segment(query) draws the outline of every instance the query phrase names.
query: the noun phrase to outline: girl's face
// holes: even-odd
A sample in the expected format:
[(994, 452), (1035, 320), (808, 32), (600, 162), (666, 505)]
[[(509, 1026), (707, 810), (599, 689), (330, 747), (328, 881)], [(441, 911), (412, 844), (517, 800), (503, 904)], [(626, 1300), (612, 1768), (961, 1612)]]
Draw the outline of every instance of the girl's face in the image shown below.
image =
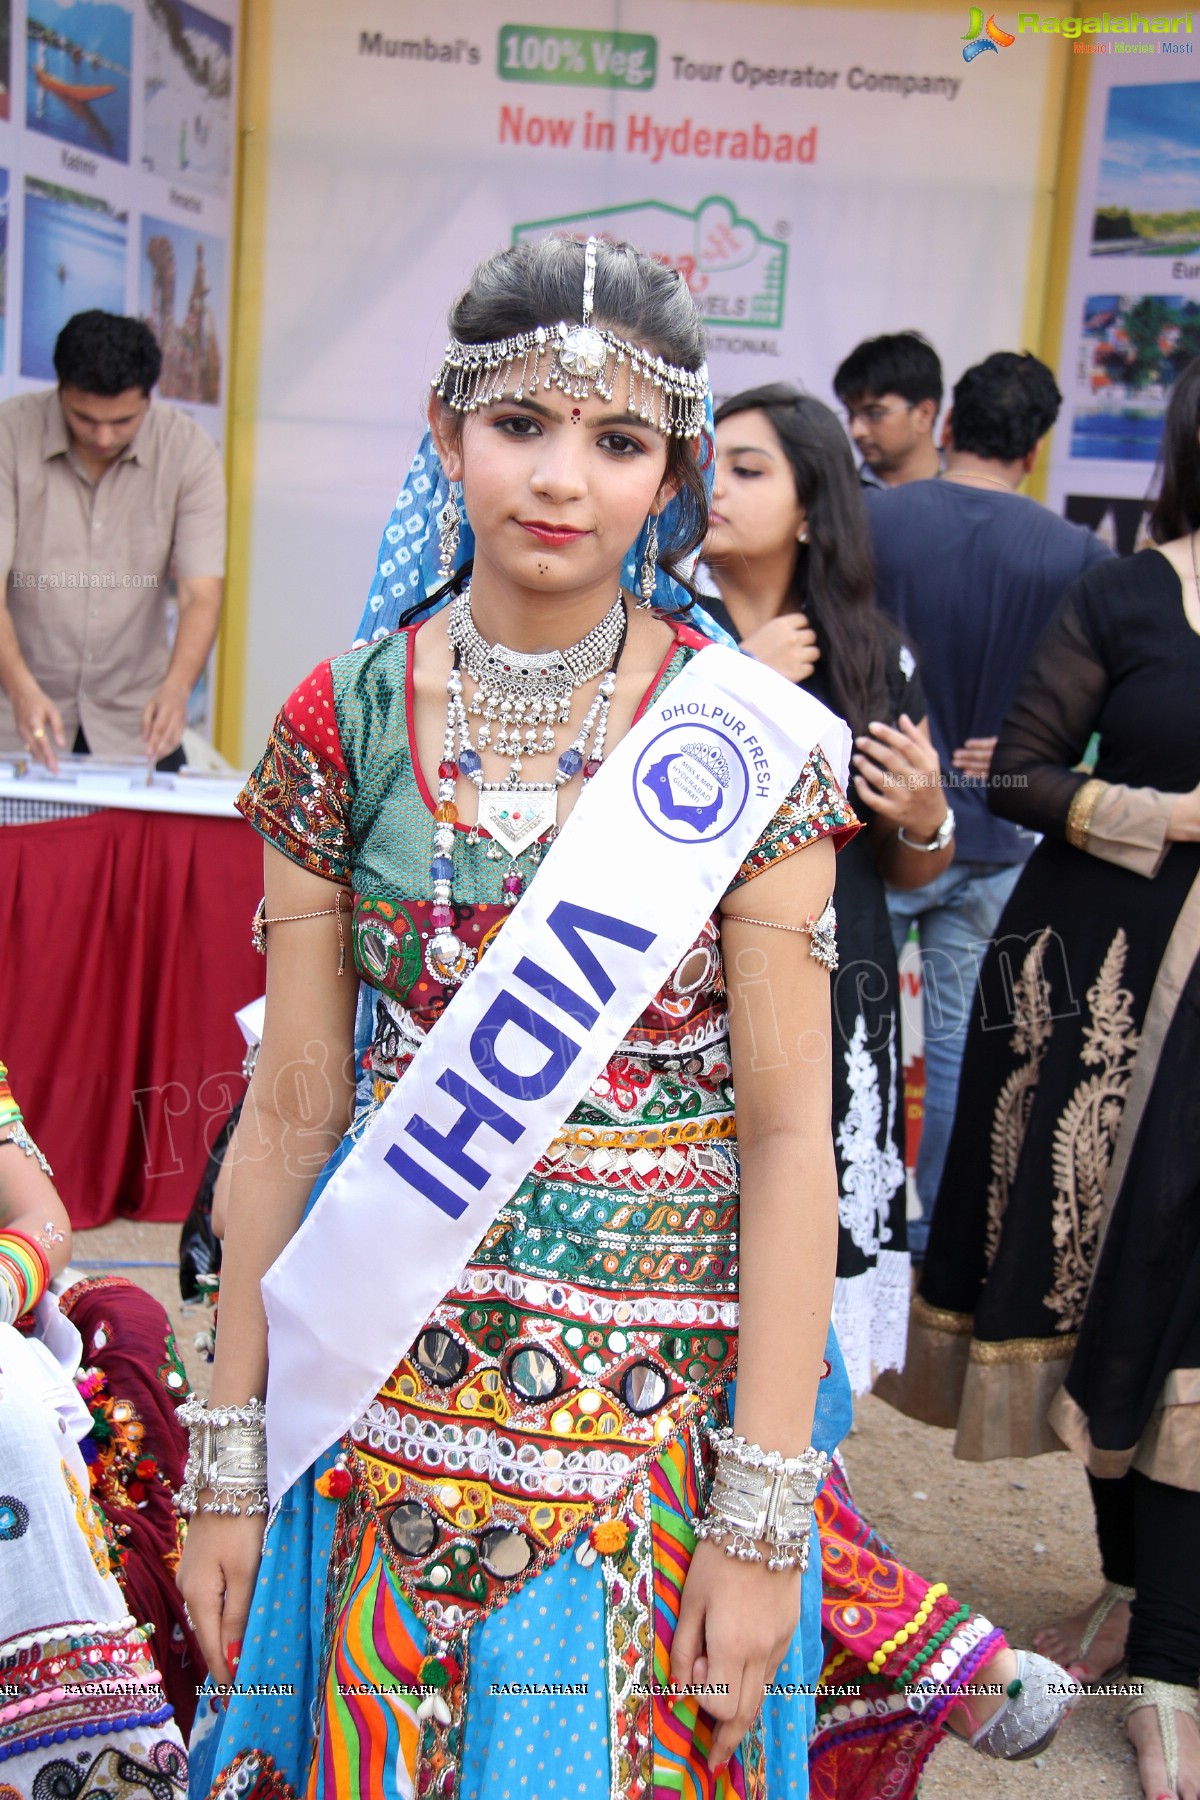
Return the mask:
[(670, 497), (674, 485), (666, 481), (667, 439), (613, 402), (592, 394), (580, 401), (543, 386), (532, 399), (498, 401), (465, 417), (457, 443), (444, 436), (450, 416), (435, 398), (430, 417), (448, 475), (462, 482), (466, 513), (476, 537), (476, 568), (484, 565), (518, 588), (565, 595), (611, 584), (615, 594), (621, 565), (652, 509), (660, 509)]
[(806, 522), (806, 510), (797, 497), (792, 469), (767, 414), (757, 410), (740, 412), (718, 423), (715, 429), (715, 481), (709, 531), (702, 554), (709, 563), (764, 559), (795, 551), (799, 535)]

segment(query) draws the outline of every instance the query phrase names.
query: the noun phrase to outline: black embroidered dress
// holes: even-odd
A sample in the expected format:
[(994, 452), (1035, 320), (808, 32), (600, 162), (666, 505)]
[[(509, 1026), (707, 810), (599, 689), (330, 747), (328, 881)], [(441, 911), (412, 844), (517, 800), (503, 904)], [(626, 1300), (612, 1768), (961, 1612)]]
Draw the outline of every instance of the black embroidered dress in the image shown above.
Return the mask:
[[(833, 1061), (833, 1122), (839, 1193), (839, 1237), (833, 1320), (853, 1391), (870, 1392), (875, 1371), (898, 1368), (903, 1364), (910, 1292), (910, 1273), (905, 1214), (903, 1083), (900, 1067), (900, 981), (883, 885), (869, 831), (865, 829), (838, 855), (835, 893), (840, 964), (831, 988), (836, 1037)], [(888, 634), (886, 671), (889, 721), (905, 712), (918, 724), (927, 712), (914, 658)], [(800, 687), (835, 713), (839, 709), (823, 659)], [(739, 634), (721, 601), (706, 593), (704, 606), (735, 637)], [(856, 795), (855, 812), (869, 824), (870, 808)], [(812, 618), (820, 642), (822, 627)]]
[[(978, 1460), (1059, 1449), (1064, 1439), (1101, 1475), (1118, 1476), (1134, 1461), (1145, 1473), (1181, 1486), (1200, 1486), (1194, 1410), (1200, 1399), (1195, 1293), (1200, 1277), (1195, 1189), (1182, 1162), (1197, 1075), (1183, 1051), (1189, 1001), (1175, 1003), (1200, 949), (1200, 843), (1164, 843), (1172, 797), (1200, 783), (1200, 636), (1187, 621), (1178, 575), (1157, 550), (1094, 567), (1074, 586), (1035, 652), (999, 741), (993, 771), (993, 808), (1046, 835), (1025, 868), (982, 964), (952, 1134), (901, 1382), (888, 1378), (885, 1395), (919, 1418), (958, 1428), (956, 1454)], [(1094, 732), (1100, 751), (1091, 779), (1077, 767)]]

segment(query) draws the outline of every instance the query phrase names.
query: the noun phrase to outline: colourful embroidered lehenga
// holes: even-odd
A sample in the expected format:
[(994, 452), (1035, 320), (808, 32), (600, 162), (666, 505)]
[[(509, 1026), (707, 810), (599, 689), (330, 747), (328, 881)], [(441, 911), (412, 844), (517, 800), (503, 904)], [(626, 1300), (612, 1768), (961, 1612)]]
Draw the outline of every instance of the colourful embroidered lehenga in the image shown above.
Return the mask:
[[(712, 1733), (705, 1714), (650, 1691), (668, 1677), (670, 1643), (708, 1465), (703, 1425), (726, 1418), (736, 1362), (738, 1165), (719, 935), (711, 920), (501, 1215), (392, 1376), (343, 1441), (289, 1491), (268, 1533), (238, 1683), (294, 1686), (296, 1694), (212, 1700), (193, 1741), (195, 1791), (230, 1797), (351, 1794), (628, 1796), (804, 1793), (812, 1699), (801, 1692), (772, 1704), (719, 1779), (704, 1764)], [(286, 705), (241, 803), (251, 822), (286, 856), (354, 890), (353, 956), (376, 995), (368, 1066), (373, 1100), (384, 1098), (447, 1001), (423, 964), (434, 800), (411, 747), (411, 632), (401, 632), (319, 668)], [(819, 750), (737, 876), (739, 883), (823, 835), (846, 839), (856, 822)], [(454, 859), (458, 934), (482, 953), (505, 921), (499, 863), (463, 830)], [(814, 1687), (821, 1662), (819, 1570), (812, 1559), (803, 1622), (779, 1681)], [(844, 1371), (831, 1347), (814, 1440), (832, 1450), (850, 1418)], [(705, 641), (680, 629), (647, 704)], [(336, 1454), (350, 1470), (350, 1484), (327, 1479)], [(519, 859), (524, 879), (536, 878), (537, 846)]]
[[(48, 1293), (16, 1326), (0, 1323), (0, 1800), (175, 1800), (186, 1788), (186, 1757), (171, 1702), (189, 1719), (201, 1663), (182, 1669), (188, 1642), (181, 1631), (158, 1643), (181, 1602), (167, 1593), (169, 1555), (177, 1546), (170, 1480), (183, 1466), (171, 1467), (174, 1389), (157, 1387), (153, 1370), (129, 1378), (121, 1354), (146, 1317), (162, 1307), (123, 1281), (75, 1284), (61, 1305)], [(36, 1154), (0, 1063), (0, 1130), (16, 1141), (5, 1155)], [(109, 1396), (98, 1366), (80, 1384), (94, 1397), (91, 1416), (73, 1382), (82, 1350), (83, 1358), (96, 1366), (117, 1345), (109, 1370), (122, 1398)], [(138, 1462), (148, 1490), (156, 1489), (148, 1512), (139, 1511)], [(104, 1289), (99, 1311), (89, 1316), (89, 1298)], [(150, 1426), (146, 1432), (129, 1393), (133, 1393)]]

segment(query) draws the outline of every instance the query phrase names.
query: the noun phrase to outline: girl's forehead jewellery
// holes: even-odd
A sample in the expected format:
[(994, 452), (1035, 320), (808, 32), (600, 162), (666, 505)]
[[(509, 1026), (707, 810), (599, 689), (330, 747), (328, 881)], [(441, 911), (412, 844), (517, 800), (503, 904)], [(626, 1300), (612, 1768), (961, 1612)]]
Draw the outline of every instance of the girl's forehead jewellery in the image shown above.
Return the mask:
[(505, 397), (518, 400), (552, 387), (579, 401), (594, 393), (608, 402), (616, 397), (630, 415), (670, 436), (691, 438), (705, 430), (708, 375), (705, 364), (695, 371), (672, 364), (593, 322), (598, 240), (590, 236), (585, 249), (581, 324), (541, 325), (511, 337), (475, 344), (451, 338), (431, 386), (452, 410), (466, 414)]

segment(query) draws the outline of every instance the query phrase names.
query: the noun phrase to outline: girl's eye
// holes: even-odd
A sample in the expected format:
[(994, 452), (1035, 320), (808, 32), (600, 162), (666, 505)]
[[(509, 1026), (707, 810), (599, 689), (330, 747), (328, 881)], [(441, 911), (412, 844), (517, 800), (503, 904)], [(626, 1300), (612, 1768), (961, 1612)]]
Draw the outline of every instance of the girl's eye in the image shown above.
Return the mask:
[(517, 414), (498, 418), (493, 422), (496, 429), (518, 438), (528, 438), (539, 434), (540, 428), (537, 421), (528, 414)]
[(763, 473), (762, 469), (734, 465), (732, 473), (741, 479), (755, 479), (760, 477)]
[(623, 457), (632, 457), (646, 454), (646, 447), (636, 439), (625, 434), (611, 431), (597, 440), (601, 447), (613, 454)]

